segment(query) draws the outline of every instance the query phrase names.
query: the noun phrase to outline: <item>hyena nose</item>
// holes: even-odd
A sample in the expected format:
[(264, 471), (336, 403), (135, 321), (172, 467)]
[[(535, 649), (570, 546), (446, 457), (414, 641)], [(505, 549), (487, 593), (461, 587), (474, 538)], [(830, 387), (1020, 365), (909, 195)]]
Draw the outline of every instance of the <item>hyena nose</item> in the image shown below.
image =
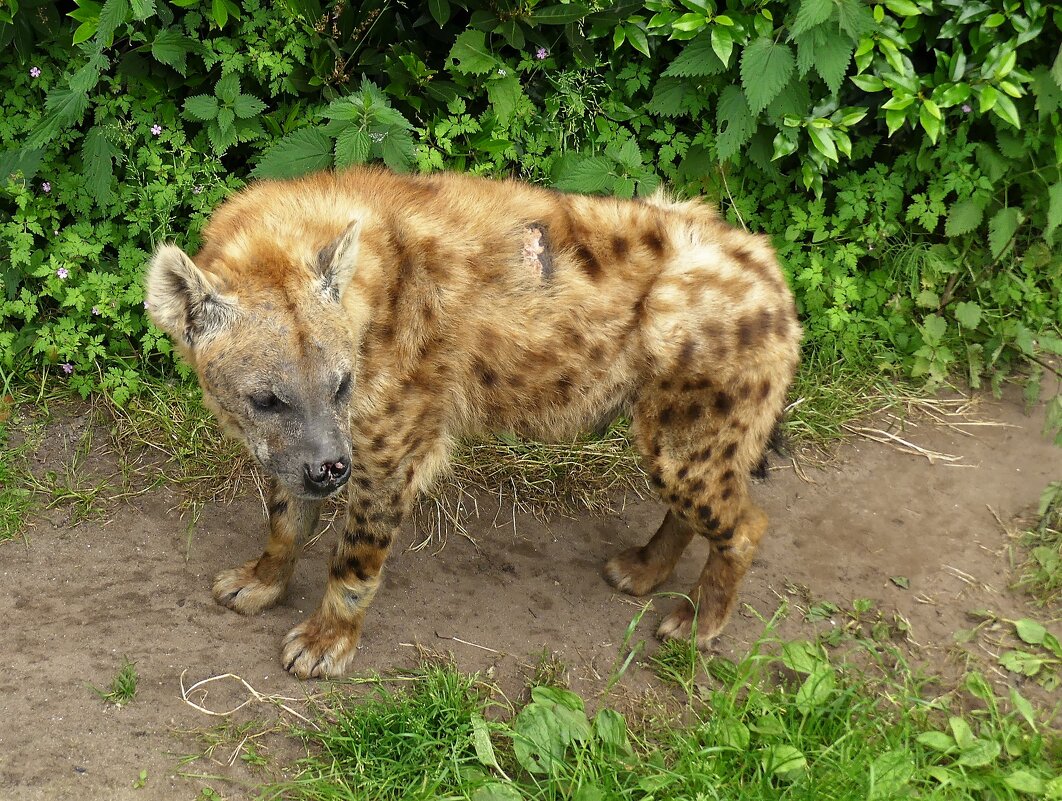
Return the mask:
[(307, 481), (315, 487), (334, 489), (344, 484), (350, 476), (351, 468), (349, 460), (341, 457), (336, 459), (317, 463), (304, 465), (304, 471)]

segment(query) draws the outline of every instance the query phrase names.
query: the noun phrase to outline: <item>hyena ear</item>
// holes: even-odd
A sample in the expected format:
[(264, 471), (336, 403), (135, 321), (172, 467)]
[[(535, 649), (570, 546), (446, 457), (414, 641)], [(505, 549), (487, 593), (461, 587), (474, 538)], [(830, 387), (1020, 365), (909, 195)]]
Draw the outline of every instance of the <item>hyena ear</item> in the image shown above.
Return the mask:
[(146, 306), (150, 317), (157, 326), (176, 340), (190, 347), (224, 328), (236, 316), (236, 306), (233, 297), (223, 295), (217, 278), (199, 269), (181, 249), (172, 245), (163, 245), (158, 248), (149, 266), (146, 283)]
[(355, 271), (360, 248), (360, 235), (363, 221), (359, 218), (351, 221), (345, 230), (334, 240), (319, 251), (317, 258), (317, 267), (321, 277), (320, 290), (329, 298), (338, 302), (348, 286)]

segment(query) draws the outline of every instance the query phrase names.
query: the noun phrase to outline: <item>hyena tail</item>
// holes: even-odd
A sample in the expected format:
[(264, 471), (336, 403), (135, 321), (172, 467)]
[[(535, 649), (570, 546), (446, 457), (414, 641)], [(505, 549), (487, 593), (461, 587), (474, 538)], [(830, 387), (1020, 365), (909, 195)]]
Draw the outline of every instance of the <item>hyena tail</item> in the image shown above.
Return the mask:
[(786, 416), (784, 412), (776, 420), (773, 428), (756, 467), (750, 472), (753, 477), (761, 480), (768, 478), (768, 456), (771, 451), (783, 457), (788, 457), (789, 453), (788, 442), (782, 427)]

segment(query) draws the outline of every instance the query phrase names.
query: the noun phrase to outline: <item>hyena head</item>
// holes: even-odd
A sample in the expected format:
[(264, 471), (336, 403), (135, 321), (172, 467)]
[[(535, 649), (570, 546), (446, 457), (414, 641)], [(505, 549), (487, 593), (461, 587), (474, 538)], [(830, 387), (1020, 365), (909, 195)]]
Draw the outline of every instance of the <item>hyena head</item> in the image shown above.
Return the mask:
[(353, 275), (358, 252), (359, 224), (357, 220), (321, 251), (297, 255), (272, 243), (256, 243), (237, 231), (232, 241), (203, 249), (198, 265), (178, 247), (163, 244), (154, 255), (147, 273), (147, 310), (156, 325), (170, 335), (198, 375), (205, 401), (227, 432), (242, 440), (256, 460), (298, 498), (323, 498), (339, 490), (351, 475), (351, 452), (349, 412), (356, 362), (354, 335), (340, 300)]

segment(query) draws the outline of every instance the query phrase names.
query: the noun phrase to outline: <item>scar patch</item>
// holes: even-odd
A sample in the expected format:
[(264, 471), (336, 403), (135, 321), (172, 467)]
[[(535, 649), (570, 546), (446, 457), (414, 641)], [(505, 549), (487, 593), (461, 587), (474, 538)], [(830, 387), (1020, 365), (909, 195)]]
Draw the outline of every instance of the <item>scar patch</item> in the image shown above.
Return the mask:
[(546, 227), (544, 224), (536, 222), (531, 224), (524, 229), (522, 256), (522, 264), (542, 279), (549, 279), (553, 273), (553, 259)]

